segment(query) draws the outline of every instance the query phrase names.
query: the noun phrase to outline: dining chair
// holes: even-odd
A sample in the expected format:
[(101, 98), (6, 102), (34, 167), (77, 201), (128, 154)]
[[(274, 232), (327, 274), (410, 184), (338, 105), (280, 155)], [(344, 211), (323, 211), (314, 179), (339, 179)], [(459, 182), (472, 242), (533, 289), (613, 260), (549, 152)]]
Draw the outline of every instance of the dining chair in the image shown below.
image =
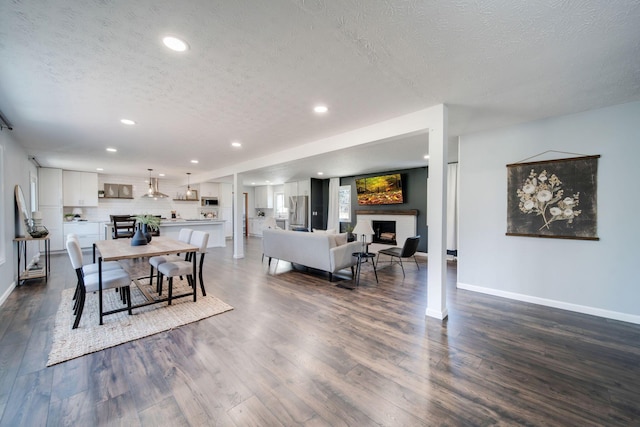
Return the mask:
[(125, 238), (131, 238), (135, 234), (136, 228), (136, 218), (129, 215), (110, 215), (110, 219), (113, 224), (112, 239)]
[[(154, 256), (149, 259), (150, 269), (149, 282), (149, 286), (152, 286), (153, 279), (154, 273), (154, 268), (157, 269), (159, 265), (165, 263), (165, 262), (182, 261), (182, 260), (189, 261), (192, 253), (186, 253), (184, 257), (182, 257), (178, 254), (176, 255), (172, 255)], [(190, 241), (193, 230), (188, 228), (184, 228), (179, 231), (178, 240), (185, 243), (190, 243)], [(161, 295), (161, 289), (158, 282), (157, 285), (157, 292)], [(159, 279), (159, 272), (158, 274), (158, 281)]]
[(414, 260), (419, 271), (419, 266), (415, 257), (420, 238), (419, 234), (418, 236), (412, 237), (407, 238), (402, 248), (396, 247), (380, 250), (378, 251), (378, 255), (377, 259), (376, 264), (379, 264), (380, 260), (380, 254), (386, 255), (390, 255), (390, 264), (391, 266), (394, 262), (400, 264), (403, 272), (403, 277), (405, 277), (405, 273), (402, 261), (403, 258), (408, 258), (413, 257)]
[[(84, 260), (82, 258), (82, 270), (84, 275), (94, 274), (99, 272), (99, 268), (98, 263), (84, 264)], [(103, 262), (102, 267), (103, 271), (116, 270), (123, 270), (122, 266), (116, 261)], [(76, 289), (74, 293), (73, 300), (76, 301), (73, 307), (76, 311), (78, 303), (78, 298), (80, 291), (80, 283), (79, 279), (76, 285)], [(77, 244), (80, 248), (80, 243), (77, 234), (71, 233), (67, 235), (67, 240), (74, 240)], [(81, 248), (80, 252), (80, 256), (84, 257), (83, 256)]]
[[(73, 239), (67, 239), (66, 244), (67, 251), (72, 265), (76, 273), (79, 289), (74, 310), (75, 318), (72, 329), (76, 329), (79, 324), (83, 311), (87, 292), (99, 292), (99, 324), (102, 324), (103, 312), (103, 296), (99, 286), (100, 273), (84, 274), (82, 260), (82, 251), (78, 242)], [(122, 298), (127, 306), (129, 315), (132, 315), (130, 287), (131, 280), (128, 273), (123, 269), (118, 270), (112, 270), (102, 271), (102, 289), (118, 289), (122, 294)]]
[[(181, 260), (173, 262), (166, 262), (158, 266), (158, 271), (159, 275), (158, 282), (159, 293), (161, 294), (163, 278), (168, 276), (168, 303), (170, 306), (173, 292), (173, 278), (177, 276), (186, 276), (188, 281), (194, 292), (197, 292), (197, 278), (193, 277), (193, 271), (192, 260)], [(193, 231), (190, 241), (190, 244), (198, 247), (198, 253), (200, 253), (200, 257), (198, 269), (198, 275), (203, 296), (207, 296), (203, 282), (203, 267), (204, 257), (206, 253), (209, 236), (209, 233), (201, 231)]]
[[(115, 261), (107, 261), (102, 263), (102, 270), (105, 271), (110, 270), (114, 270), (123, 269), (119, 262)], [(98, 267), (98, 263), (85, 264), (83, 259), (83, 265), (82, 269), (84, 274), (91, 274), (98, 273), (99, 269)], [(71, 233), (67, 235), (67, 240), (72, 239), (76, 241), (80, 245), (78, 235)]]

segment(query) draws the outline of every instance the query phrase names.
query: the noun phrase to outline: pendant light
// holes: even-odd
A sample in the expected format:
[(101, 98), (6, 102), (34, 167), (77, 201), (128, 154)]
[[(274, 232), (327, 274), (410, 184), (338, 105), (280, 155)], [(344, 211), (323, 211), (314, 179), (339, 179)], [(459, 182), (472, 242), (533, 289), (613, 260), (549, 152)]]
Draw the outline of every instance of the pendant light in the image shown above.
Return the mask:
[(192, 196), (192, 191), (190, 187), (190, 174), (192, 173), (187, 173), (188, 183), (186, 195), (188, 199), (189, 198)]
[(153, 169), (148, 169), (149, 173), (149, 183), (148, 192), (147, 192), (149, 197), (151, 197), (152, 196), (154, 191), (152, 186), (151, 173)]

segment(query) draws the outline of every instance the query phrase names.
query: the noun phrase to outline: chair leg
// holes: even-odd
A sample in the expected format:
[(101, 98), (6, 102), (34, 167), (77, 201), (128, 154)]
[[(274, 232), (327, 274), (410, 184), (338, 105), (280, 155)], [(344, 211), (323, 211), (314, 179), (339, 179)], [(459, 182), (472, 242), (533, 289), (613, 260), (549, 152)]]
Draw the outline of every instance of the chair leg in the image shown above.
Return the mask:
[(173, 282), (173, 277), (169, 277), (168, 282), (168, 305), (170, 305), (172, 304)]
[(205, 288), (203, 282), (203, 276), (202, 269), (201, 267), (198, 273), (200, 282), (200, 285), (203, 296), (206, 296), (206, 293)]
[(149, 285), (152, 286), (153, 283), (154, 269), (153, 265), (150, 265)]
[(398, 257), (399, 263), (401, 266), (403, 274), (403, 277), (407, 277), (405, 275), (404, 266), (403, 268), (402, 258), (400, 257)]
[(157, 293), (160, 295), (162, 295), (162, 291), (164, 275), (159, 272), (158, 271), (157, 288)]
[(127, 286), (126, 288), (127, 300), (128, 314), (131, 315), (132, 315), (131, 301), (131, 291), (130, 286)]
[(84, 289), (80, 289), (77, 301), (78, 306), (76, 315), (72, 329), (76, 329), (78, 326), (82, 315), (85, 299), (86, 292)]
[(416, 258), (414, 254), (413, 258), (416, 264), (418, 270), (419, 270), (419, 266)]

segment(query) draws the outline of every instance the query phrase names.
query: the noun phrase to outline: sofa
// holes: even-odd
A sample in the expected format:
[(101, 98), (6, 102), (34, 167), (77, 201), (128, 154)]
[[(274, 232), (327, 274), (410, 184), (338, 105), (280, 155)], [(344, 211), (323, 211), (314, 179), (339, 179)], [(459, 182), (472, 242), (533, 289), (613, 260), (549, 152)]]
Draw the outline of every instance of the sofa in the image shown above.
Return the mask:
[(330, 282), (333, 278), (333, 274), (343, 269), (350, 267), (353, 275), (353, 268), (357, 263), (357, 258), (352, 256), (352, 252), (358, 252), (362, 250), (361, 242), (347, 242), (346, 234), (331, 234), (316, 232), (304, 232), (276, 229), (265, 229), (263, 233), (263, 255), (269, 258), (269, 264), (273, 258), (328, 272)]

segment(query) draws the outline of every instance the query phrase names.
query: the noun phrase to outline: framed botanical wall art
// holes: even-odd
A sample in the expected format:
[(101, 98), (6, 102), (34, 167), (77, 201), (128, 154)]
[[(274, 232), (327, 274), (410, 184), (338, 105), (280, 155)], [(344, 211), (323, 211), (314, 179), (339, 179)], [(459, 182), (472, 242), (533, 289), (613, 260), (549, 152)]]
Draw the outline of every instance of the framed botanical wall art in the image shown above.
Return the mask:
[(563, 159), (511, 164), (507, 165), (508, 178), (507, 187), (507, 236), (522, 236), (590, 240), (599, 240), (597, 233), (597, 172), (599, 155)]

